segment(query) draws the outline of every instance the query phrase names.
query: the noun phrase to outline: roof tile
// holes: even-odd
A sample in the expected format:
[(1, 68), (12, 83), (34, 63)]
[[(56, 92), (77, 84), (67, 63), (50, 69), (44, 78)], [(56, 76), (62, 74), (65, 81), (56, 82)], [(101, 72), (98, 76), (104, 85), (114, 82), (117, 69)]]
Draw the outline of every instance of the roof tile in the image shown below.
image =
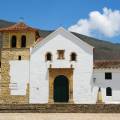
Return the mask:
[(94, 63), (94, 67), (95, 69), (108, 68), (120, 68), (120, 60), (96, 60)]
[(37, 29), (31, 27), (22, 22), (18, 23), (9, 27), (5, 28), (1, 28), (0, 31), (0, 32), (9, 31), (36, 31)]

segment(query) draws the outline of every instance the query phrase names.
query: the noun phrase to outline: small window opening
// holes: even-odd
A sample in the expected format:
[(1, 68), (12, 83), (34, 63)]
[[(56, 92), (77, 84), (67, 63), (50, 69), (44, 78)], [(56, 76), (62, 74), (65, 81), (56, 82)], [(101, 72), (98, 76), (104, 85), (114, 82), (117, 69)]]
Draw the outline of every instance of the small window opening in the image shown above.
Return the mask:
[(62, 50), (57, 50), (58, 55), (58, 59), (64, 59), (64, 52), (66, 51)]
[(16, 48), (16, 42), (17, 44), (16, 36), (12, 36), (11, 41), (11, 46), (12, 48)]
[(24, 47), (26, 47), (26, 36), (24, 34), (21, 38), (21, 45), (22, 49)]
[(71, 53), (71, 57), (70, 55), (71, 59), (69, 60), (73, 61), (76, 61), (76, 55), (77, 57), (76, 53)]
[(21, 56), (18, 56), (18, 60), (21, 60)]
[(108, 79), (112, 79), (112, 73), (110, 72), (106, 72), (105, 75), (105, 79), (108, 80)]
[(112, 96), (112, 89), (109, 87), (107, 87), (106, 90), (106, 96)]
[(47, 53), (46, 56), (46, 61), (51, 61), (52, 59), (52, 54), (51, 53)]

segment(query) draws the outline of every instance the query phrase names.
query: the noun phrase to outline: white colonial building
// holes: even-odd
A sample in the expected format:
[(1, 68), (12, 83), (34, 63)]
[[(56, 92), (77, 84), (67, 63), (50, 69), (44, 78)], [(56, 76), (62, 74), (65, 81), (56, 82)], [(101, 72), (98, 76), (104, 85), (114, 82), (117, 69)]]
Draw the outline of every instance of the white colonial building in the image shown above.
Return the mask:
[(9, 69), (10, 83), (10, 96), (25, 96), (26, 94), (27, 84), (29, 84), (29, 95), (28, 99), (29, 103), (41, 104), (46, 103), (44, 104), (63, 103), (86, 104), (107, 103), (105, 104), (112, 103), (120, 103), (120, 61), (93, 61), (94, 51), (94, 47), (85, 42), (81, 39), (77, 37), (63, 28), (59, 28), (43, 39), (38, 39), (34, 45), (30, 49), (30, 58), (25, 60), (19, 56), (17, 60), (9, 60), (10, 70)]

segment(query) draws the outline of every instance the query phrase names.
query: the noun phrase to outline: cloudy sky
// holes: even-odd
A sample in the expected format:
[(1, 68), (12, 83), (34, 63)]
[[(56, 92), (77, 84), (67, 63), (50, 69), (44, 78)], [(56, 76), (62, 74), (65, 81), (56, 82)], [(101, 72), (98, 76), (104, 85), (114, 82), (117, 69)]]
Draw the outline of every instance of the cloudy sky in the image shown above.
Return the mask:
[(18, 22), (20, 17), (23, 17), (25, 22), (30, 25), (34, 27), (41, 28), (39, 29), (52, 30), (57, 29), (58, 27), (62, 26), (70, 31), (76, 32), (82, 34), (109, 41), (114, 42), (119, 42), (120, 44), (120, 0), (0, 0), (0, 19), (2, 19), (10, 21)]

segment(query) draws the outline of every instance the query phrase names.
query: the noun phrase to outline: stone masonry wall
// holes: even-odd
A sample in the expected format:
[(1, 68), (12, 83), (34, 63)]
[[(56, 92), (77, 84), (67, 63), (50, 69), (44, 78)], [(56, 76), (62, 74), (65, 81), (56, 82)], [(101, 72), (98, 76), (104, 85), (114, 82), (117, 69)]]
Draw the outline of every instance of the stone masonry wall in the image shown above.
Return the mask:
[(26, 44), (26, 48), (30, 48), (33, 44), (35, 41), (35, 33), (33, 32), (28, 32), (30, 31), (23, 33), (25, 32), (7, 32), (3, 33), (2, 47), (3, 48), (11, 48), (11, 39), (13, 35), (15, 35), (17, 39), (16, 48), (21, 48), (21, 36), (24, 35), (26, 36), (26, 41), (27, 39)]
[(120, 104), (11, 104), (7, 105), (5, 104), (0, 104), (0, 113), (13, 113), (11, 112), (16, 113), (14, 112), (19, 113), (120, 113)]
[(21, 59), (26, 60), (28, 60), (30, 55), (29, 54), (29, 49), (2, 49), (2, 53), (1, 66), (1, 79), (0, 83), (1, 89), (0, 99), (0, 103), (3, 103), (1, 104), (6, 103), (8, 104), (13, 103), (19, 103), (17, 104), (21, 103), (20, 104), (28, 103), (29, 99), (29, 83), (26, 90), (26, 95), (24, 96), (16, 96), (10, 95), (10, 87), (9, 89), (10, 82), (10, 78), (9, 74), (10, 68), (9, 61), (12, 60), (18, 60), (18, 57), (20, 54), (21, 58)]

